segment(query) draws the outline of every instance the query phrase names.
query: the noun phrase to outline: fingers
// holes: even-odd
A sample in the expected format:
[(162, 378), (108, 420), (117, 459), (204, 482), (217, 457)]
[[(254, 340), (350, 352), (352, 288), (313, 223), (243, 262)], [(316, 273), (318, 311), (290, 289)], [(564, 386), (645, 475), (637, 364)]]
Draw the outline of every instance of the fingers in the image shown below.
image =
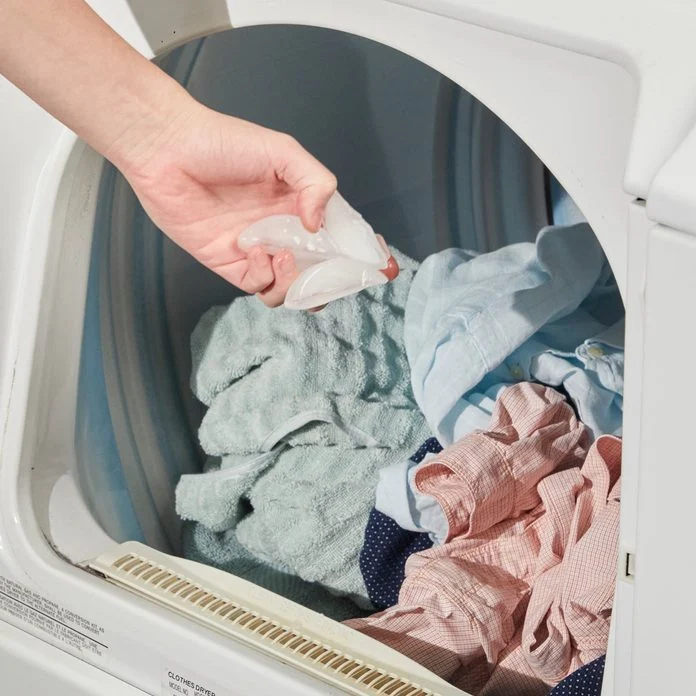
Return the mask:
[(253, 294), (261, 292), (270, 286), (274, 280), (274, 271), (272, 265), (271, 257), (267, 254), (259, 247), (253, 247), (249, 252), (247, 257), (248, 261), (248, 269), (240, 285), (241, 289), (248, 293)]
[[(287, 250), (282, 251), (274, 257), (270, 257), (261, 247), (253, 247), (248, 254), (248, 268), (243, 281), (240, 285), (242, 289), (251, 294), (256, 294), (263, 303), (272, 308), (283, 304), (286, 294), (299, 273), (292, 253)], [(400, 268), (394, 257), (390, 255), (386, 267), (381, 270), (390, 282), (398, 276)], [(307, 310), (313, 313), (321, 311), (326, 305)], [(378, 235), (379, 242), (386, 249), (386, 245), (382, 237)]]
[[(287, 293), (291, 285), (297, 277), (299, 272), (297, 268), (295, 260), (291, 252), (287, 251), (282, 251), (273, 258), (272, 265), (275, 276), (273, 284), (257, 294), (260, 300), (269, 307), (279, 307), (284, 301)], [(308, 310), (309, 312), (314, 313), (321, 311), (327, 305), (322, 306)]]
[(258, 294), (259, 299), (265, 304), (270, 307), (276, 307), (282, 304), (290, 286), (297, 276), (298, 272), (294, 258), (291, 252), (287, 251), (282, 251), (275, 256), (272, 261), (272, 269), (274, 276), (274, 281)]
[(298, 202), (298, 211), (301, 219), (306, 229), (312, 232), (318, 231), (323, 221), (325, 208), (328, 201), (336, 190), (336, 180), (334, 176), (329, 173), (329, 177), (312, 184), (305, 188), (299, 193)]
[(291, 285), (299, 274), (294, 257), (290, 251), (282, 251), (274, 257), (270, 257), (261, 247), (253, 247), (248, 253), (248, 270), (241, 285), (243, 290), (251, 294), (256, 294), (263, 303), (270, 307), (276, 307), (282, 304)]
[(321, 225), (324, 215), (324, 210), (329, 199), (337, 189), (337, 178), (323, 165), (311, 155), (293, 138), (279, 133), (275, 145), (274, 157), (276, 173), (278, 177), (298, 193), (297, 203), (299, 216), (307, 230), (317, 231)]

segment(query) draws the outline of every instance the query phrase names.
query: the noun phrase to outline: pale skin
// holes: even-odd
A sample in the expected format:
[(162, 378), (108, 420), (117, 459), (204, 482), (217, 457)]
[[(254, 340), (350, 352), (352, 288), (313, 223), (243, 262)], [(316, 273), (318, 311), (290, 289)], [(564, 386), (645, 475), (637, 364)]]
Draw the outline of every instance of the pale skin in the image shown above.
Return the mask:
[(259, 247), (243, 253), (235, 243), (241, 231), (254, 221), (280, 212), (299, 215), (308, 231), (316, 231), (321, 224), (326, 203), (336, 189), (336, 177), (290, 136), (214, 111), (194, 100), (180, 85), (138, 53), (97, 16), (83, 0), (0, 0), (0, 73), (109, 160), (124, 174), (146, 211), (159, 228), (196, 259), (245, 292), (256, 293), (267, 306), (279, 306), (297, 273), (292, 253), (282, 252), (271, 258)]

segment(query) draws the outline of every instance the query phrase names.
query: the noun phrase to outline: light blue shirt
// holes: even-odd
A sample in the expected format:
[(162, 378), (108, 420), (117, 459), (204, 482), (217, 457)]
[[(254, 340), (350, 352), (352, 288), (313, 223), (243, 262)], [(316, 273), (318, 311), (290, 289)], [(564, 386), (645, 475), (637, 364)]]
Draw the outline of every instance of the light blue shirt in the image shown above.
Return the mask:
[(623, 381), (623, 306), (601, 247), (590, 227), (585, 223), (570, 225), (542, 228), (535, 243), (515, 244), (480, 256), (460, 249), (445, 250), (426, 259), (413, 280), (406, 308), (405, 343), (411, 369), (414, 395), (435, 436), (445, 447), (470, 432), (471, 392), (483, 393), (494, 385), (530, 380), (565, 388), (584, 422), (595, 433), (621, 433)]

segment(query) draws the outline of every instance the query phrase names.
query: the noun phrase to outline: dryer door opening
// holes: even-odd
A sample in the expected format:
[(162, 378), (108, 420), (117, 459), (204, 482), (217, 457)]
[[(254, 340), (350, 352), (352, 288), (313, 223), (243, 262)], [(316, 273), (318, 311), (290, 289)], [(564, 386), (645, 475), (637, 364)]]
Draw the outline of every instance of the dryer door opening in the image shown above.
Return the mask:
[[(485, 252), (514, 242), (534, 240), (540, 228), (549, 223), (555, 200), (557, 217), (579, 215), (572, 205), (535, 155), (505, 124), (464, 90), (421, 63), (381, 45), (341, 33), (313, 28), (263, 27), (216, 35), (178, 49), (163, 59), (163, 66), (180, 79), (197, 98), (211, 106), (293, 135), (337, 174), (341, 193), (396, 248), (419, 261), (441, 248), (458, 247)], [(104, 531), (115, 540), (139, 539), (163, 551), (179, 551), (181, 525), (174, 512), (173, 490), (182, 474), (198, 471), (204, 462), (196, 436), (204, 408), (191, 393), (190, 335), (202, 314), (213, 305), (230, 303), (237, 291), (193, 260), (154, 228), (123, 178), (108, 166), (102, 179), (93, 246), (83, 342), (77, 425), (77, 479), (90, 509)]]

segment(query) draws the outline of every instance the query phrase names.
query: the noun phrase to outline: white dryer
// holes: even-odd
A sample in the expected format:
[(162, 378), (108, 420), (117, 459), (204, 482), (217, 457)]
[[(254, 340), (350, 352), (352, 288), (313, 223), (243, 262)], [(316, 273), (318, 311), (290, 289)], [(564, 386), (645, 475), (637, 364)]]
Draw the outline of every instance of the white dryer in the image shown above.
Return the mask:
[[(529, 238), (550, 219), (577, 214), (566, 191), (598, 235), (621, 288), (627, 317), (621, 548), (604, 695), (644, 696), (659, 692), (696, 693), (696, 676), (690, 666), (696, 610), (692, 597), (691, 515), (696, 475), (692, 460), (690, 395), (696, 391), (692, 357), (696, 331), (689, 309), (696, 301), (696, 56), (696, 8), (680, 0), (589, 1), (571, 6), (547, 0), (352, 0), (90, 0), (95, 10), (142, 53), (155, 59), (199, 99), (217, 108), (291, 133), (338, 174), (342, 192), (388, 240), (417, 258), (451, 244), (486, 250)], [(179, 529), (171, 501), (178, 476), (201, 468), (195, 433), (201, 415), (188, 389), (188, 337), (206, 307), (233, 297), (233, 290), (170, 244), (147, 220), (127, 184), (114, 169), (8, 83), (0, 80), (0, 225), (3, 232), (0, 273), (0, 665), (7, 693), (290, 694), (356, 693), (419, 696), (461, 693), (401, 656), (330, 620), (222, 572), (177, 558)]]

